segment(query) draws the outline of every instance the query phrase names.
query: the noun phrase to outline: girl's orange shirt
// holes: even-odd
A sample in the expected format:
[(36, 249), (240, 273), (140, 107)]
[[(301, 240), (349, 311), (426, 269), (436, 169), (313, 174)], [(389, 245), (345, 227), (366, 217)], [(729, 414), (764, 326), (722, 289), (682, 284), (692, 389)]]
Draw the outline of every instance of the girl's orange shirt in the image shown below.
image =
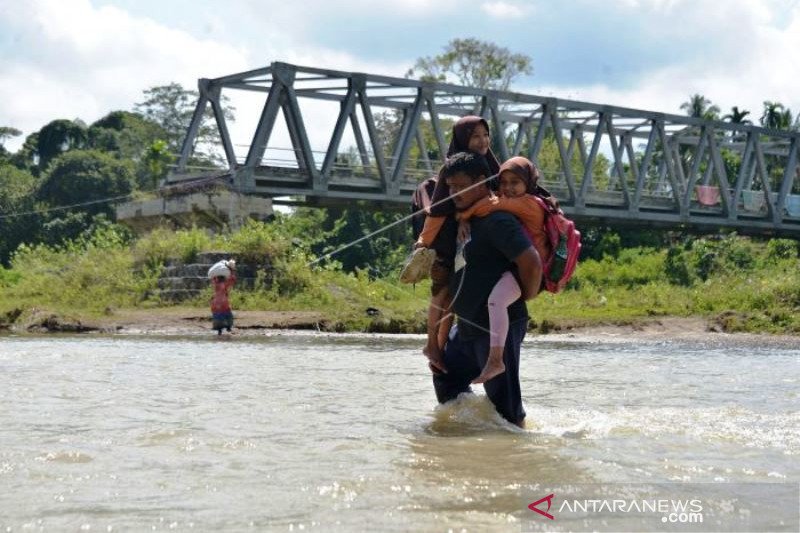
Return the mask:
[(425, 247), (431, 247), (433, 242), (444, 224), (446, 217), (444, 216), (434, 216), (428, 215), (426, 217), (422, 231), (419, 236), (417, 242)]
[(471, 216), (484, 217), (496, 211), (508, 212), (518, 217), (531, 240), (543, 263), (550, 258), (551, 252), (549, 241), (545, 232), (544, 224), (545, 212), (532, 195), (526, 195), (513, 198), (492, 196), (480, 200), (465, 210), (458, 213), (459, 220), (467, 221)]

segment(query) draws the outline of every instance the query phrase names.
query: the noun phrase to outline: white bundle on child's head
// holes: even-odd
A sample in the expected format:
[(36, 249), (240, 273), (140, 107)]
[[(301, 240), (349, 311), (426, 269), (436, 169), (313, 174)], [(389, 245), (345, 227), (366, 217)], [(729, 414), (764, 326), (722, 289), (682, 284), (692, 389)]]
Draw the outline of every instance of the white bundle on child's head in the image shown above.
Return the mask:
[(208, 272), (208, 278), (210, 279), (215, 278), (219, 276), (226, 278), (231, 275), (230, 268), (225, 260), (223, 260), (218, 262), (211, 267)]

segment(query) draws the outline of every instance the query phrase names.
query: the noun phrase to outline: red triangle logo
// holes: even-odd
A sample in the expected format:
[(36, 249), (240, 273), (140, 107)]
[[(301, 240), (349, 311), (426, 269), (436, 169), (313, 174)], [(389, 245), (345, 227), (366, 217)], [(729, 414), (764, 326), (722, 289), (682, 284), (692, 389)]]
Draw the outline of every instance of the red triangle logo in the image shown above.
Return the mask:
[(532, 503), (528, 505), (529, 509), (542, 515), (546, 517), (551, 520), (554, 520), (554, 516), (536, 507), (547, 500), (547, 512), (551, 507), (553, 497), (554, 499), (554, 494), (551, 494)]

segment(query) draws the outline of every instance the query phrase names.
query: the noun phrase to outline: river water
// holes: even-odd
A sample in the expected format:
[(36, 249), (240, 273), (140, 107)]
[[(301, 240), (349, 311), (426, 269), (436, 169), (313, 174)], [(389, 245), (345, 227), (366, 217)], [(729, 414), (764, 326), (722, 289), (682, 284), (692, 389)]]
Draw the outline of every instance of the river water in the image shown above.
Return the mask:
[[(529, 504), (558, 483), (798, 483), (800, 479), (800, 347), (721, 341), (595, 340), (543, 337), (526, 340), (522, 352), (522, 386), (529, 420), (525, 431), (501, 421), (481, 391), (438, 409), (416, 336), (334, 336), (276, 333), (259, 337), (209, 338), (45, 336), (0, 337), (0, 531), (449, 531), (519, 531), (531, 528)], [(773, 527), (766, 516), (749, 523), (759, 530)]]

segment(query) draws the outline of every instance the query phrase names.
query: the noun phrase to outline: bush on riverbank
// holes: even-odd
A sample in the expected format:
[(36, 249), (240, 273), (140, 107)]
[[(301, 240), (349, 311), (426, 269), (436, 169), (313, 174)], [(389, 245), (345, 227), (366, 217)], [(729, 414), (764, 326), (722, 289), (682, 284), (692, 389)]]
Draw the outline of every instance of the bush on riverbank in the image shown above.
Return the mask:
[[(169, 305), (158, 298), (157, 278), (167, 260), (191, 261), (199, 252), (213, 249), (229, 251), (241, 260), (257, 261), (268, 255), (275, 270), (270, 280), (262, 279), (252, 291), (233, 290), (232, 307), (243, 310), (316, 310), (343, 330), (422, 331), (428, 298), (428, 281), (412, 287), (397, 283), (397, 268), (384, 278), (374, 279), (366, 269), (346, 274), (335, 258), (317, 262), (312, 250), (325, 235), (314, 223), (281, 216), (273, 223), (250, 222), (237, 232), (215, 236), (198, 229), (174, 231), (161, 228), (137, 240), (119, 226), (107, 224), (65, 245), (20, 247), (14, 255), (10, 269), (0, 269), (0, 316), (19, 316), (21, 311), (39, 309), (90, 316), (136, 307), (154, 309)], [(763, 242), (733, 235), (683, 240), (666, 249), (607, 247), (608, 252), (600, 259), (582, 260), (568, 289), (560, 295), (545, 293), (529, 304), (534, 324), (540, 331), (597, 323), (624, 323), (656, 316), (700, 316), (712, 319), (724, 330), (800, 333), (800, 265), (797, 241), (775, 239)], [(211, 292), (207, 291), (187, 304), (205, 309)]]
[(535, 320), (545, 316), (550, 323), (557, 324), (626, 321), (648, 316), (700, 316), (713, 319), (726, 331), (738, 331), (800, 333), (800, 261), (798, 257), (798, 243), (792, 240), (774, 239), (765, 243), (734, 235), (730, 236), (688, 239), (665, 250), (635, 248), (620, 250), (618, 257), (606, 256), (601, 260), (590, 260), (580, 263), (576, 277), (569, 290), (559, 295), (545, 294), (540, 303), (531, 305)]

